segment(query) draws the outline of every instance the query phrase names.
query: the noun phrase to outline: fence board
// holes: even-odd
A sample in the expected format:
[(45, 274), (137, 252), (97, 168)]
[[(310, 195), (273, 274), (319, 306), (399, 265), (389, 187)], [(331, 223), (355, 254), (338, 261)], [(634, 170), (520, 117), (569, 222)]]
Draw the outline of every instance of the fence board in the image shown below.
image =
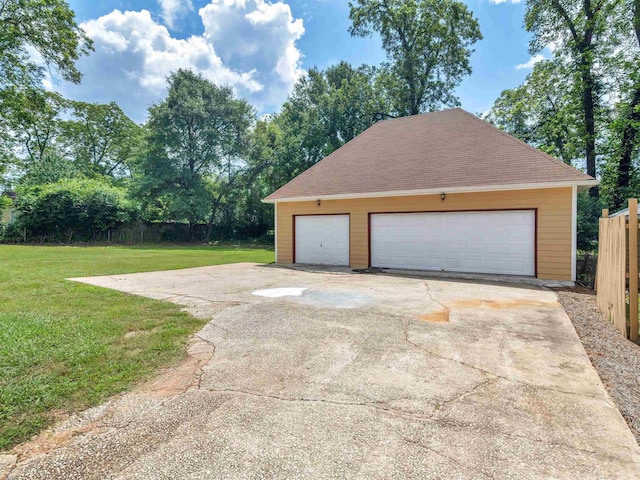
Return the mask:
[(628, 253), (629, 263), (629, 311), (630, 341), (638, 342), (638, 217), (636, 213), (638, 209), (638, 200), (632, 197), (628, 203), (630, 215), (628, 224), (629, 226), (628, 236), (629, 244)]
[(626, 248), (626, 218), (622, 216), (610, 218), (600, 218), (599, 223), (599, 247), (597, 277), (597, 304), (601, 311), (605, 314), (620, 333), (627, 337), (626, 316), (626, 263), (627, 259)]

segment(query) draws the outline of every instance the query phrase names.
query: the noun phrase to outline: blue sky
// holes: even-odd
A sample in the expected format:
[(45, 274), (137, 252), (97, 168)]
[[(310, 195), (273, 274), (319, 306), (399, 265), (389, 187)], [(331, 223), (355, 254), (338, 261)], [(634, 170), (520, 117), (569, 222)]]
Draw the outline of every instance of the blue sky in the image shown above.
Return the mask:
[[(147, 107), (164, 96), (166, 74), (178, 68), (192, 68), (216, 82), (232, 85), (240, 96), (247, 98), (259, 113), (270, 113), (278, 110), (298, 76), (311, 66), (325, 67), (344, 59), (356, 66), (364, 63), (378, 66), (385, 58), (378, 38), (367, 39), (353, 38), (348, 34), (349, 9), (347, 0), (94, 0), (68, 0), (79, 22), (95, 43), (96, 52), (77, 63), (85, 78), (79, 87), (49, 77), (44, 84), (71, 98), (94, 102), (116, 101), (130, 117), (139, 122), (145, 121)], [(472, 112), (486, 111), (502, 90), (519, 85), (529, 71), (528, 35), (523, 29), (524, 3), (500, 0), (468, 0), (467, 4), (479, 20), (484, 39), (476, 44), (472, 59), (473, 73), (456, 89), (463, 108)]]

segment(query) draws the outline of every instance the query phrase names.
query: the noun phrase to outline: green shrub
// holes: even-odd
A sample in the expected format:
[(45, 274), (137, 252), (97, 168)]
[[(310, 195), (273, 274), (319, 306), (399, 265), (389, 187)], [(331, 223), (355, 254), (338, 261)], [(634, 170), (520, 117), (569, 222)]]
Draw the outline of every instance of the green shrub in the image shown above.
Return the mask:
[(20, 226), (18, 222), (14, 222), (9, 224), (4, 224), (0, 237), (0, 240), (4, 242), (11, 243), (21, 242), (23, 239), (23, 227)]
[(130, 219), (134, 210), (126, 196), (126, 190), (112, 186), (100, 180), (92, 179), (66, 179), (54, 183), (23, 188), (19, 193), (18, 209), (21, 213), (17, 223), (22, 228), (26, 228), (29, 237), (51, 236), (58, 240), (87, 239), (95, 232), (102, 232)]
[(270, 231), (265, 234), (259, 237), (255, 240), (255, 243), (259, 245), (265, 245), (274, 244), (275, 242), (275, 236), (273, 232), (274, 231)]

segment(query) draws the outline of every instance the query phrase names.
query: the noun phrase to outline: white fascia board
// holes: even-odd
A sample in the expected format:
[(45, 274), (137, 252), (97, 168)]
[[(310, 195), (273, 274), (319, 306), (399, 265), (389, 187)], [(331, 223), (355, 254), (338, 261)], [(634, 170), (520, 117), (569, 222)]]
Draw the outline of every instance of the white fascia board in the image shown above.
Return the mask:
[(393, 191), (345, 194), (325, 195), (312, 196), (294, 197), (275, 199), (263, 199), (262, 203), (298, 202), (302, 201), (333, 200), (388, 197), (409, 196), (437, 194), (446, 193), (444, 194), (465, 193), (520, 190), (535, 189), (562, 188), (575, 188), (580, 190), (598, 185), (599, 180), (584, 180), (573, 182), (553, 182), (522, 184), (497, 185), (483, 186), (442, 188), (432, 189)]

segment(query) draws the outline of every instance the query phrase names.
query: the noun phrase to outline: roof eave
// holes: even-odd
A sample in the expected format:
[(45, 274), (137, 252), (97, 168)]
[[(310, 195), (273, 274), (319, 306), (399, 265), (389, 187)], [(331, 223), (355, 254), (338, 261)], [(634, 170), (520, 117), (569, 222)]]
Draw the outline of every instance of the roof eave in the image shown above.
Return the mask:
[(482, 186), (459, 187), (405, 190), (344, 194), (322, 195), (294, 197), (272, 198), (267, 197), (261, 200), (265, 204), (274, 204), (284, 202), (295, 202), (323, 200), (340, 200), (364, 198), (395, 197), (420, 195), (466, 193), (518, 190), (556, 188), (577, 187), (579, 192), (598, 185), (599, 181), (594, 179), (584, 179), (584, 180), (519, 184), (492, 185)]

